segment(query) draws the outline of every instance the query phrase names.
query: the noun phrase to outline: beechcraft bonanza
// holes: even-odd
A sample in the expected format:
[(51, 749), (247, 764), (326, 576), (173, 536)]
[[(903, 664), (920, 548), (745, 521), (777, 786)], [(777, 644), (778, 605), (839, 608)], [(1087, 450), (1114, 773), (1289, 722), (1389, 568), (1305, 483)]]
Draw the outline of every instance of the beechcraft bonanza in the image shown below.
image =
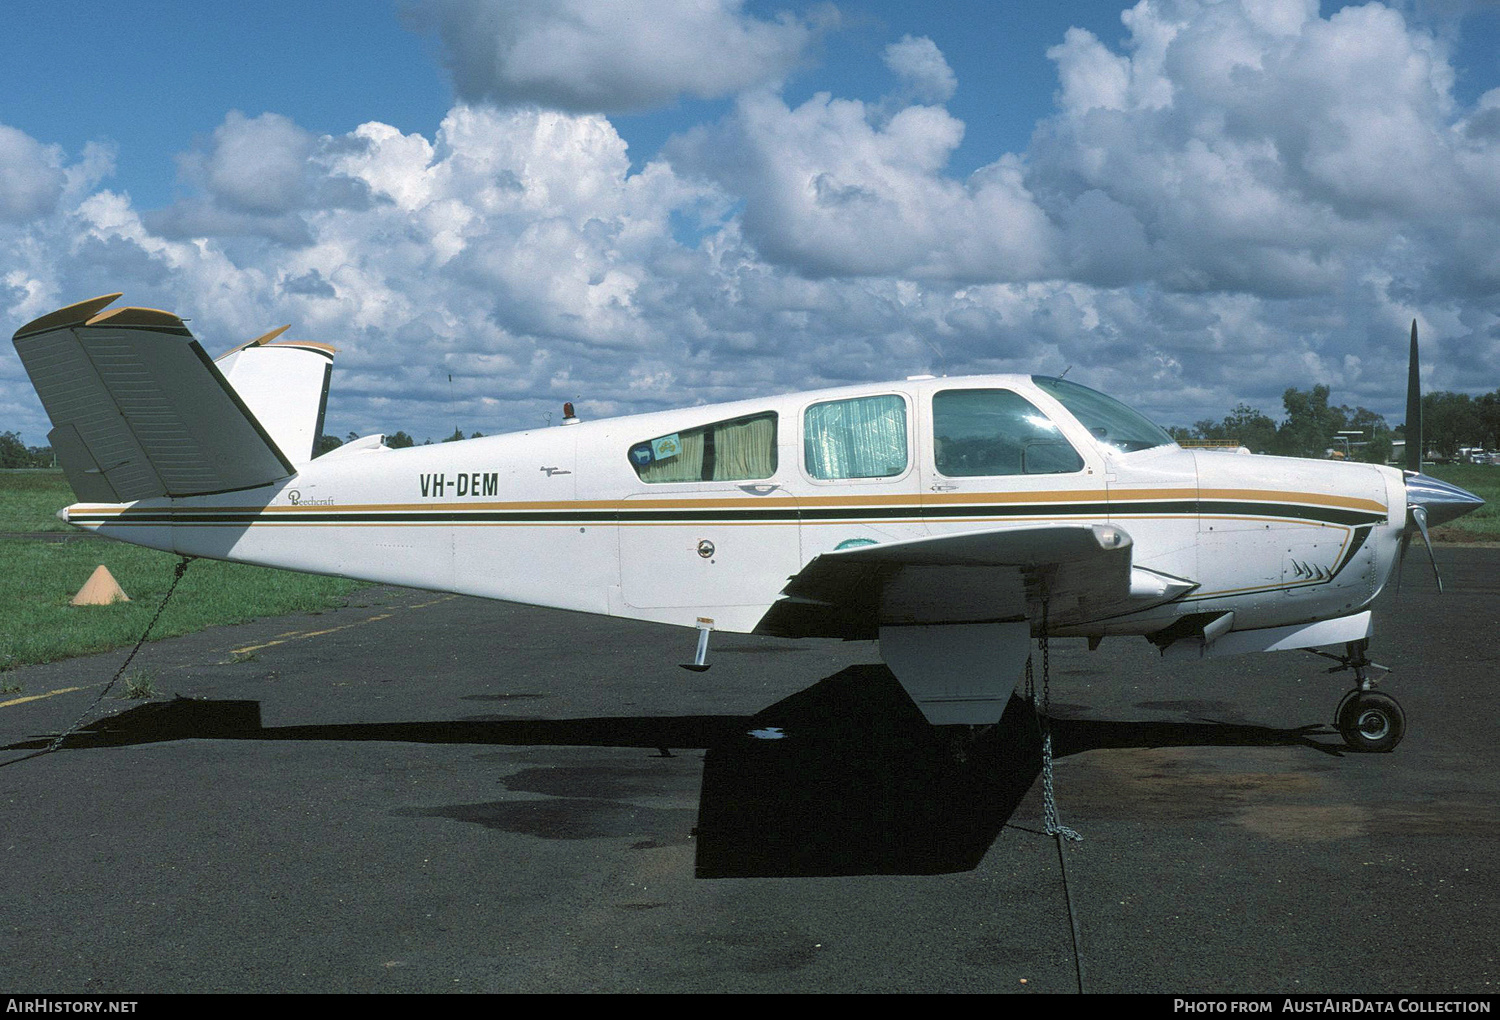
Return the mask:
[(696, 667), (704, 667), (709, 631), (878, 640), (882, 658), (933, 725), (997, 722), (1038, 637), (1146, 636), (1169, 658), (1308, 648), (1337, 659), (1356, 679), (1335, 715), (1344, 741), (1361, 750), (1390, 750), (1402, 737), (1405, 719), (1395, 700), (1373, 690), (1370, 605), (1395, 574), (1412, 535), (1478, 508), (1478, 497), (1419, 472), (1421, 441), (1413, 324), (1406, 471), (1381, 466), (1181, 449), (1167, 433), (1118, 401), (1072, 381), (1041, 376), (923, 377), (596, 421), (579, 421), (569, 406), (561, 426), (398, 451), (369, 435), (315, 459), (335, 350), (323, 344), (275, 341), (280, 329), (211, 360), (177, 315), (139, 307), (106, 310), (118, 293), (74, 304), (22, 326), (14, 342), (54, 426), (48, 437), (80, 502), (59, 512), (67, 522), (112, 538), (167, 551), (698, 628)]

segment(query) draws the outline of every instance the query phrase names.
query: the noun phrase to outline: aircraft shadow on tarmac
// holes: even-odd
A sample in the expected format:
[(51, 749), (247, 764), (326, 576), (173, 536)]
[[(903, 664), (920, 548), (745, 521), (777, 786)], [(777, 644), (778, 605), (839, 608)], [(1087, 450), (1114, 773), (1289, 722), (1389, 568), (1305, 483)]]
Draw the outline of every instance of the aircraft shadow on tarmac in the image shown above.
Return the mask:
[[(524, 746), (585, 746), (706, 749), (696, 837), (696, 873), (699, 878), (950, 873), (975, 869), (1040, 774), (1040, 729), (1031, 703), (1013, 695), (999, 724), (979, 732), (928, 726), (884, 665), (852, 666), (751, 716), (687, 716), (368, 723), (263, 727), (258, 702), (181, 699), (145, 704), (99, 721), (67, 738), (61, 749), (78, 750), (190, 739), (365, 741)], [(1304, 746), (1337, 755), (1337, 747), (1311, 738), (1332, 732), (1322, 725), (1283, 729), (1212, 722), (1119, 722), (1053, 718), (1052, 727), (1057, 758), (1093, 749), (1200, 746)], [(12, 751), (44, 748), (50, 737), (5, 746)]]

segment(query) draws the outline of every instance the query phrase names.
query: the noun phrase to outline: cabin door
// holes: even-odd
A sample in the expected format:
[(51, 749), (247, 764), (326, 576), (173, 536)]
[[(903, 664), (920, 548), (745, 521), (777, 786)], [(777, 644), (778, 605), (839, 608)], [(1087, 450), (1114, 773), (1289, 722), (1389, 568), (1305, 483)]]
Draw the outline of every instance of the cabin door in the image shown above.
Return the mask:
[(925, 403), (930, 441), (922, 455), (922, 510), (931, 534), (950, 534), (1004, 526), (1033, 527), (1063, 521), (1102, 521), (1107, 513), (1097, 461), (1093, 450), (1079, 451), (1041, 410), (1020, 393), (1001, 387), (960, 387), (936, 388)]

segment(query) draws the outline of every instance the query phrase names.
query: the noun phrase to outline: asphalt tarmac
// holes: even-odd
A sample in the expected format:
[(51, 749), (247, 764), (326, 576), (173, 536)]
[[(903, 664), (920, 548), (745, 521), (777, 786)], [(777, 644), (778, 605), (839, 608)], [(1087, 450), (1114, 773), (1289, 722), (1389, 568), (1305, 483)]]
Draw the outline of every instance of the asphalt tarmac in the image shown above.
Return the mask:
[(1494, 690), (1500, 549), (1440, 548), (1447, 593), (1438, 596), (1418, 548), (1399, 599), (1381, 605), (1371, 656), (1395, 670), (1381, 686), (1405, 707), (1410, 731), (1393, 754), (1349, 754), (1328, 724), (1349, 677), (1303, 651), (1168, 664), (1142, 639), (1052, 643), (1056, 799), (1064, 822), (1085, 837), (1062, 852), (1045, 833), (1034, 716), (1018, 702), (998, 727), (967, 743), (928, 730), (867, 645), (714, 636), (708, 673), (691, 674), (692, 632), (399, 589), (366, 589), (335, 613), (267, 620), (147, 645), (130, 669), (150, 674), (158, 694), (146, 700), (105, 699), (55, 753), (35, 753), (87, 709), (123, 659), (123, 651), (0, 675), (17, 693), (0, 694), (0, 990), (19, 993), (286, 992), (1071, 992), (1078, 986), (1068, 901), (1076, 913), (1083, 984), (1089, 992), (1494, 993), (1500, 985), (1495, 924), (1500, 915), (1500, 730)]

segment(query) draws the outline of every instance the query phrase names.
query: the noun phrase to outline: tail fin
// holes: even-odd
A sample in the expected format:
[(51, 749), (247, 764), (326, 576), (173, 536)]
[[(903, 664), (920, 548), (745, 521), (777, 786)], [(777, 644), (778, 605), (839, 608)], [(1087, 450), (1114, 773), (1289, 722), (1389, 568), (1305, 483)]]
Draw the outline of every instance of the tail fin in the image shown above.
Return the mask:
[(16, 332), (13, 342), (54, 426), (48, 437), (79, 500), (94, 502), (128, 502), (149, 497), (199, 495), (261, 486), (296, 473), (294, 466), (175, 314), (141, 307), (102, 311), (120, 295), (112, 294), (71, 305), (29, 323)]
[(300, 468), (313, 458), (322, 431), (335, 348), (325, 344), (302, 342), (271, 342), (289, 327), (283, 326), (221, 356), (215, 364), (254, 416), (260, 421), (279, 448)]

